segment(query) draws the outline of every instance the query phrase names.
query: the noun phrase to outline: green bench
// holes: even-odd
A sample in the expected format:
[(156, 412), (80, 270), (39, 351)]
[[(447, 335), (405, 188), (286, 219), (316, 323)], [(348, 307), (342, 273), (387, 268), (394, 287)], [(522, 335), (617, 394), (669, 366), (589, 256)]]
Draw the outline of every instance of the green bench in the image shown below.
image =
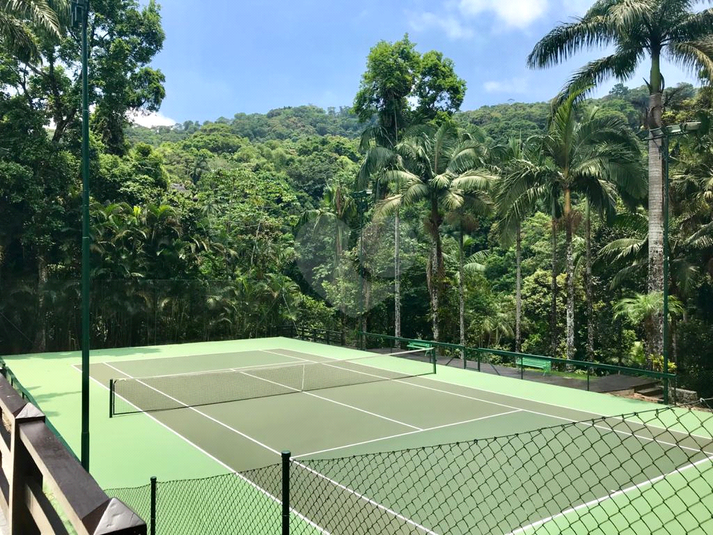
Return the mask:
[(543, 375), (551, 371), (552, 365), (550, 360), (533, 357), (517, 357), (517, 365), (528, 368), (543, 369)]
[(433, 345), (432, 344), (428, 342), (416, 341), (411, 341), (407, 346), (408, 349), (415, 350), (424, 350), (429, 351), (433, 349)]

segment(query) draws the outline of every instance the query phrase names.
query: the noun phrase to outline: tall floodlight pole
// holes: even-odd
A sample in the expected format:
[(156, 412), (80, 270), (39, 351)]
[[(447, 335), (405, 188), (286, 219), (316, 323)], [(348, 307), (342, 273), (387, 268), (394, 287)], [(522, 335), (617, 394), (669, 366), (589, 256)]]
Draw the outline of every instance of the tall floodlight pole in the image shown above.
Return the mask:
[(83, 185), (82, 204), (82, 277), (81, 289), (82, 301), (81, 305), (82, 323), (82, 382), (81, 409), (82, 413), (81, 432), (81, 465), (89, 472), (90, 441), (89, 422), (89, 378), (90, 324), (90, 268), (89, 264), (90, 250), (89, 174), (90, 168), (89, 141), (89, 95), (88, 72), (88, 24), (89, 0), (72, 0), (72, 19), (74, 28), (81, 27), (82, 85), (82, 181)]
[[(690, 122), (681, 124), (649, 130), (649, 139), (660, 139), (664, 171), (663, 211), (664, 215), (663, 242), (664, 251), (663, 260), (663, 330), (662, 334), (663, 342), (663, 372), (668, 374), (669, 364), (669, 338), (670, 334), (669, 317), (669, 287), (670, 265), (669, 222), (669, 197), (670, 175), (669, 167), (670, 159), (670, 151), (669, 142), (671, 136), (680, 136), (697, 131), (700, 127), (701, 122)], [(664, 403), (669, 404), (669, 379), (664, 377)]]

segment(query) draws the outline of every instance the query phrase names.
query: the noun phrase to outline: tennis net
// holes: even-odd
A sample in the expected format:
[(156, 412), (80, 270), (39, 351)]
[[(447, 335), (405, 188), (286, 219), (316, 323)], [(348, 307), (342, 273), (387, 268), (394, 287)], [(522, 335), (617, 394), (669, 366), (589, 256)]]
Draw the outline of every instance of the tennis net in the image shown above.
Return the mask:
[(436, 373), (434, 351), (415, 350), (386, 354), (382, 354), (346, 360), (310, 361), (257, 367), (249, 367), (146, 377), (129, 377), (110, 380), (110, 418), (114, 415), (169, 410), (208, 405), (339, 387), (403, 379)]

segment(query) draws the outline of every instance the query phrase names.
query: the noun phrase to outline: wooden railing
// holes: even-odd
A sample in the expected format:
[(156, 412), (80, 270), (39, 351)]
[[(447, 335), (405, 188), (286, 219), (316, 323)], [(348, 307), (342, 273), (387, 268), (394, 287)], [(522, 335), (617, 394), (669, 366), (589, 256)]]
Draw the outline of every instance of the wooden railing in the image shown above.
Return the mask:
[[(67, 534), (75, 532), (79, 535), (147, 535), (146, 524), (131, 509), (115, 498), (109, 498), (49, 427), (45, 424), (45, 415), (35, 406), (22, 398), (4, 377), (0, 375), (0, 413), (2, 420), (0, 427), (0, 507), (9, 523), (10, 535)], [(65, 520), (70, 524), (74, 531), (66, 527)]]

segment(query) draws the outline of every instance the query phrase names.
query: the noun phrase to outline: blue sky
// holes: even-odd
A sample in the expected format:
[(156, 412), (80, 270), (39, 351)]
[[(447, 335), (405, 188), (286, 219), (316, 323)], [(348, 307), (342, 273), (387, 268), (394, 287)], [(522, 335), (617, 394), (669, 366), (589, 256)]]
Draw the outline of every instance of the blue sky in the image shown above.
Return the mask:
[[(167, 96), (161, 111), (162, 116), (176, 121), (193, 120), (214, 120), (221, 116), (230, 117), (239, 112), (265, 112), (274, 108), (314, 103), (322, 107), (351, 105), (371, 47), (380, 40), (398, 41), (407, 31), (421, 53), (435, 48), (454, 60), (457, 74), (469, 84), (463, 110), (510, 101), (544, 101), (554, 96), (574, 70), (603, 52), (579, 55), (564, 65), (534, 72), (525, 66), (526, 56), (538, 40), (557, 24), (584, 13), (592, 0), (293, 0), (248, 1), (244, 0), (162, 0), (163, 25), (167, 35), (164, 48), (153, 63), (166, 74)], [(670, 65), (664, 65), (667, 85), (693, 80), (690, 75)], [(647, 70), (642, 69), (628, 85), (642, 85)], [(605, 94), (614, 82), (599, 90)]]

